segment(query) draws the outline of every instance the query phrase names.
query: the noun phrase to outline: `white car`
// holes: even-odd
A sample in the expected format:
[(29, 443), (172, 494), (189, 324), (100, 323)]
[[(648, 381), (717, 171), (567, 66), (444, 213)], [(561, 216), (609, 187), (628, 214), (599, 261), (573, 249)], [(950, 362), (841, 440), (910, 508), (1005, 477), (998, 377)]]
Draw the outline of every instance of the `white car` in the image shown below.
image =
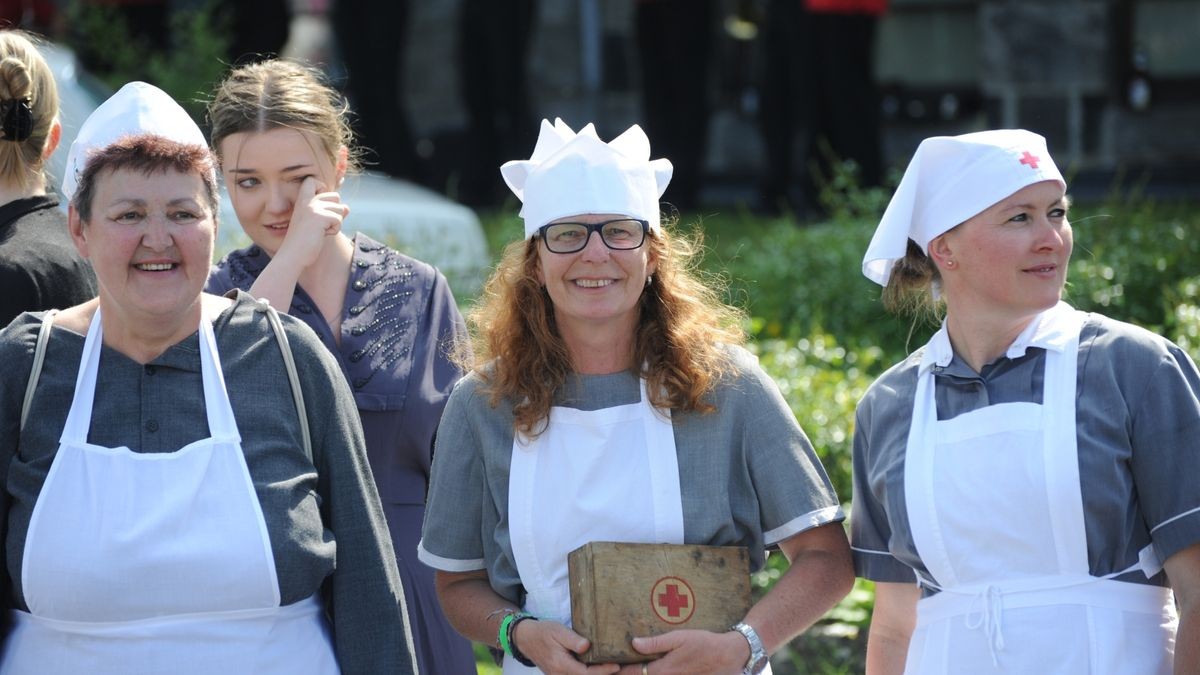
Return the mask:
[[(481, 284), (491, 262), (485, 237), (477, 216), (472, 210), (424, 187), (383, 175), (368, 172), (347, 177), (341, 190), (342, 199), (352, 207), (345, 224), (347, 234), (360, 231), (399, 250), (436, 266), (445, 274), (459, 297), (473, 295)], [(63, 134), (59, 148), (50, 159), (48, 170), (55, 188), (61, 184), (68, 149), (85, 118), (113, 92), (81, 68), (73, 52), (62, 46), (46, 44), (40, 47), (55, 76), (60, 93)], [(239, 226), (232, 206), (222, 187), (216, 256), (251, 243)]]

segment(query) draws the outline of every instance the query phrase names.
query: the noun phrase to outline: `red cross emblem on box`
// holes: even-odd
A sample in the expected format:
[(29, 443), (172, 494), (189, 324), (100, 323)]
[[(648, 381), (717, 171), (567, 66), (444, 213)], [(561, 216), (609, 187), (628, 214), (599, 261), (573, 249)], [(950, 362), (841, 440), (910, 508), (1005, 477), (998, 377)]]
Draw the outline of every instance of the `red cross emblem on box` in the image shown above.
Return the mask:
[(691, 586), (682, 578), (671, 576), (660, 578), (651, 590), (650, 599), (651, 606), (656, 616), (661, 620), (669, 624), (681, 624), (687, 622), (695, 612), (696, 601)]

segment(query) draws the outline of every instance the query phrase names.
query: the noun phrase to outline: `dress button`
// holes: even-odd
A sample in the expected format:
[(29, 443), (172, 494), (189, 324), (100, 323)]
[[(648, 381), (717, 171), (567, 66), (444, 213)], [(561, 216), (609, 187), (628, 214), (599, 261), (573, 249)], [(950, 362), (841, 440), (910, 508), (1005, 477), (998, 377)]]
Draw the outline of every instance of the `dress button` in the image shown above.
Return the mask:
[(145, 429), (149, 432), (155, 432), (159, 429), (159, 425), (156, 420), (151, 420), (145, 423)]
[(156, 373), (156, 367), (152, 365), (144, 365), (144, 371), (145, 375), (150, 376), (154, 376)]
[(355, 281), (353, 285), (353, 288), (358, 291), (361, 291), (367, 288), (367, 284), (365, 281), (360, 279)]
[(358, 260), (354, 262), (358, 268), (363, 269), (370, 267), (370, 263), (364, 260)]
[(349, 313), (353, 316), (356, 316), (363, 312), (366, 308), (365, 306), (357, 305), (353, 306), (349, 309)]
[(356, 336), (361, 336), (366, 332), (366, 328), (361, 326), (356, 326), (351, 329), (351, 335)]

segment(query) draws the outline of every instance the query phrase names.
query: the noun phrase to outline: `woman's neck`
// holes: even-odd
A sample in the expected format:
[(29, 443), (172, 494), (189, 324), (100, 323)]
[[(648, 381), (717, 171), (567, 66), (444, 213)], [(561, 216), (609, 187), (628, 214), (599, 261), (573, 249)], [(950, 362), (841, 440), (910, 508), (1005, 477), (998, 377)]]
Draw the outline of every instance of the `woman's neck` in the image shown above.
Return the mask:
[(560, 332), (571, 356), (572, 366), (577, 373), (592, 375), (609, 374), (627, 370), (632, 366), (634, 353), (634, 327), (604, 325), (596, 327), (583, 327), (572, 330), (560, 325)]
[(17, 200), (31, 197), (40, 196), (45, 194), (45, 187), (44, 180), (31, 181), (29, 185), (21, 185), (13, 181), (0, 181), (0, 205), (9, 203)]
[(340, 233), (328, 239), (316, 261), (302, 272), (298, 280), (298, 284), (312, 300), (330, 328), (336, 340), (340, 342), (340, 329), (354, 248), (353, 240)]
[(177, 316), (170, 317), (152, 316), (138, 316), (124, 311), (110, 303), (100, 302), (104, 334), (104, 344), (141, 364), (150, 363), (170, 348), (198, 330), (200, 324), (202, 301), (200, 297), (196, 302)]
[(1017, 318), (988, 320), (972, 317), (964, 321), (948, 307), (946, 319), (948, 334), (956, 355), (965, 360), (976, 373), (982, 372), (983, 367), (1002, 356), (1026, 327), (1036, 318), (1036, 314)]

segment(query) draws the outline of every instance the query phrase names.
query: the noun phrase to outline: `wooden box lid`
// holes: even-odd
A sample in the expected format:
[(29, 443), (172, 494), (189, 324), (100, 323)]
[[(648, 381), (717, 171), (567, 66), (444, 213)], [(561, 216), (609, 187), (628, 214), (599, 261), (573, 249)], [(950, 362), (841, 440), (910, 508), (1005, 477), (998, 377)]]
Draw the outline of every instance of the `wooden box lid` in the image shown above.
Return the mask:
[(591, 542), (571, 552), (568, 557), (573, 630), (591, 641), (591, 648), (580, 657), (584, 663), (638, 663), (655, 658), (638, 653), (631, 645), (632, 637), (656, 635), (679, 629), (698, 629), (723, 632), (744, 618), (750, 606), (749, 559), (745, 547)]

